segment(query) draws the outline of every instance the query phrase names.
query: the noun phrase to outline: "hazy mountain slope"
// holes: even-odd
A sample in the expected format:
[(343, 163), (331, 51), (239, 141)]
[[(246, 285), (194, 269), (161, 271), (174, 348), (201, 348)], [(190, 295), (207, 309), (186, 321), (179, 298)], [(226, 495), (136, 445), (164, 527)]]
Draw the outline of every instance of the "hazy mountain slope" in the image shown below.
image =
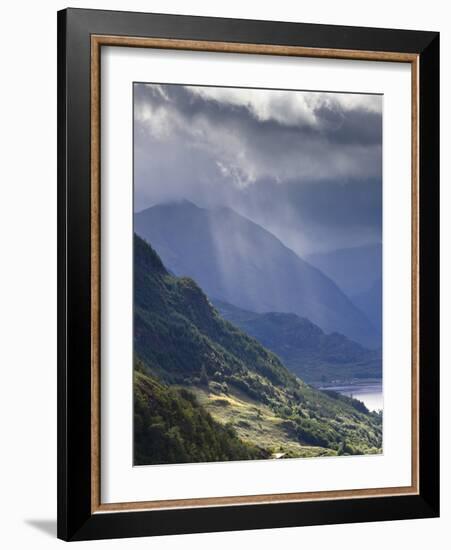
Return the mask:
[(340, 249), (318, 254), (310, 254), (306, 258), (310, 263), (320, 269), (328, 276), (333, 279), (346, 294), (353, 295), (366, 291), (377, 279), (381, 277), (382, 261), (382, 245), (378, 243), (357, 247)]
[(377, 329), (382, 333), (382, 279), (378, 278), (367, 290), (355, 295), (351, 295), (351, 299), (356, 305), (368, 318)]
[(134, 353), (141, 359), (146, 373), (168, 384), (186, 388), (195, 393), (215, 420), (223, 424), (231, 424), (241, 438), (249, 444), (265, 448), (269, 452), (281, 451), (289, 456), (309, 456), (322, 454), (379, 452), (381, 447), (381, 417), (374, 413), (369, 413), (361, 402), (342, 396), (329, 396), (306, 385), (286, 369), (275, 355), (222, 318), (193, 280), (175, 277), (168, 272), (154, 250), (140, 238), (134, 237)]
[(153, 245), (168, 268), (176, 274), (192, 277), (208, 295), (251, 311), (262, 312), (277, 311), (297, 314), (308, 318), (327, 332), (339, 332), (365, 345), (379, 345), (379, 335), (366, 318), (343, 293), (332, 280), (300, 258), (266, 230), (228, 208), (210, 210), (199, 208), (190, 202), (183, 202), (157, 205), (135, 215), (135, 232)]
[(381, 355), (379, 351), (366, 349), (342, 335), (337, 333), (327, 335), (320, 328), (309, 321), (294, 314), (288, 314), (271, 312), (262, 314), (246, 311), (221, 301), (216, 300), (212, 302), (224, 318), (258, 340), (264, 346), (278, 355), (286, 366), (298, 376), (308, 382), (329, 382), (333, 380), (343, 381), (358, 378), (380, 378), (382, 374)]

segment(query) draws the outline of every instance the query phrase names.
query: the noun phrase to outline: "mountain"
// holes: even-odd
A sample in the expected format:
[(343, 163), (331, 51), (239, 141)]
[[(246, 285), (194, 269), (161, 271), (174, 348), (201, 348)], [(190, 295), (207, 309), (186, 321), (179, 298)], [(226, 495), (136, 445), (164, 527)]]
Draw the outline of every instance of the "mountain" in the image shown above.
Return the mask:
[(213, 300), (214, 304), (224, 319), (230, 322), (257, 340), (264, 346), (278, 355), (289, 370), (307, 382), (317, 382), (348, 381), (352, 379), (377, 378), (382, 378), (381, 351), (366, 349), (359, 344), (338, 333), (326, 334), (317, 326), (305, 318), (301, 318), (294, 314), (272, 312), (260, 314), (243, 310), (221, 301)]
[(299, 257), (265, 229), (228, 208), (222, 208), (210, 210), (198, 207), (187, 201), (154, 206), (135, 215), (135, 232), (147, 241), (151, 243), (169, 269), (177, 275), (192, 277), (208, 295), (244, 309), (261, 313), (273, 311), (292, 313), (308, 318), (327, 332), (339, 332), (365, 345), (378, 346), (380, 336), (367, 319), (331, 279)]
[[(198, 414), (201, 408), (218, 423), (225, 427), (254, 453), (265, 453), (274, 456), (313, 456), (380, 452), (382, 443), (381, 415), (368, 411), (360, 401), (336, 394), (329, 395), (310, 387), (287, 370), (277, 357), (252, 338), (222, 318), (196, 283), (190, 278), (173, 276), (167, 269), (151, 246), (135, 235), (134, 242), (134, 357), (140, 366), (135, 396), (135, 454), (143, 461), (149, 453), (146, 449), (155, 424), (159, 425), (164, 441), (176, 435), (187, 424), (178, 412), (179, 404), (191, 399), (193, 412), (188, 414), (195, 426), (198, 420), (206, 421), (206, 416)], [(186, 391), (174, 405), (169, 404), (170, 412), (162, 415), (160, 406), (152, 409), (160, 391), (153, 379), (166, 388)], [(162, 444), (161, 462), (185, 461), (184, 444), (177, 446), (180, 453)], [(201, 450), (210, 435), (197, 440), (199, 447), (188, 458), (205, 456), (206, 450)], [(210, 460), (225, 458), (219, 451)], [(140, 380), (140, 374), (152, 381)]]
[(351, 295), (351, 299), (355, 304), (368, 318), (377, 329), (382, 333), (382, 279), (378, 278), (367, 290), (355, 295)]

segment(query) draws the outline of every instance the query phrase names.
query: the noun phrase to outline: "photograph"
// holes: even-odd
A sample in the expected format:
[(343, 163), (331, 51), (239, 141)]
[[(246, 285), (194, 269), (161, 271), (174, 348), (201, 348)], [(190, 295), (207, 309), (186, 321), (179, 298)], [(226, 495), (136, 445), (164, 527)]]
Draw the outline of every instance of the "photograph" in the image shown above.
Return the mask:
[[(304, 13), (282, 18), (211, 16), (209, 6), (194, 14), (67, 8), (57, 12), (58, 301), (57, 318), (57, 537), (69, 541), (243, 531), (352, 524), (438, 517), (440, 513), (440, 347), (439, 268), (440, 32), (419, 29), (433, 21), (399, 11), (404, 28), (367, 18), (343, 19), (343, 6), (330, 5), (337, 12), (334, 25)], [(345, 539), (361, 541), (349, 528)], [(381, 547), (380, 536), (370, 539)]]
[(339, 90), (299, 90), (248, 88), (142, 82), (133, 82), (133, 361), (133, 466), (254, 460), (271, 460), (327, 457), (342, 461), (345, 456), (383, 454), (383, 393), (382, 284), (383, 94), (344, 93)]

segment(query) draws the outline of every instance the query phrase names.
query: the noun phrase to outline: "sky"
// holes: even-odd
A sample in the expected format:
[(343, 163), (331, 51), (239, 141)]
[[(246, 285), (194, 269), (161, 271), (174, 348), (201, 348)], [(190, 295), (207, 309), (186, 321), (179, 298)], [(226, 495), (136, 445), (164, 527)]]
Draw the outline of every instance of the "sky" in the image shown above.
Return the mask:
[(135, 212), (157, 204), (185, 199), (205, 208), (229, 207), (258, 223), (274, 234), (285, 244), (302, 255), (381, 242), (382, 218), (382, 95), (323, 92), (151, 84), (134, 83), (134, 196)]

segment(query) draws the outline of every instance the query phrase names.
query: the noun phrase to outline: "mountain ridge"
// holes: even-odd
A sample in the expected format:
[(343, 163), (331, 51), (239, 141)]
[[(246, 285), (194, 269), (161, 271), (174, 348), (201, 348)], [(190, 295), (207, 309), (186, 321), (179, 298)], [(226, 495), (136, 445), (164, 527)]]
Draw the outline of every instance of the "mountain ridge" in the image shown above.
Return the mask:
[(226, 303), (213, 299), (212, 302), (224, 318), (251, 336), (257, 339), (262, 345), (276, 354), (290, 371), (309, 383), (342, 382), (358, 379), (378, 379), (382, 377), (381, 351), (369, 350), (338, 333), (325, 334), (319, 327), (306, 318), (301, 318), (295, 314), (287, 314), (276, 312), (270, 312), (261, 314), (242, 310)]
[(316, 268), (298, 256), (267, 230), (229, 208), (209, 210), (185, 201), (154, 206), (135, 214), (135, 232), (153, 245), (167, 267), (177, 275), (186, 275), (197, 281), (207, 294), (242, 308), (261, 313), (271, 311), (290, 312), (308, 318), (327, 332), (339, 332), (368, 346), (378, 347), (379, 335), (365, 316), (340, 289), (337, 284)]

